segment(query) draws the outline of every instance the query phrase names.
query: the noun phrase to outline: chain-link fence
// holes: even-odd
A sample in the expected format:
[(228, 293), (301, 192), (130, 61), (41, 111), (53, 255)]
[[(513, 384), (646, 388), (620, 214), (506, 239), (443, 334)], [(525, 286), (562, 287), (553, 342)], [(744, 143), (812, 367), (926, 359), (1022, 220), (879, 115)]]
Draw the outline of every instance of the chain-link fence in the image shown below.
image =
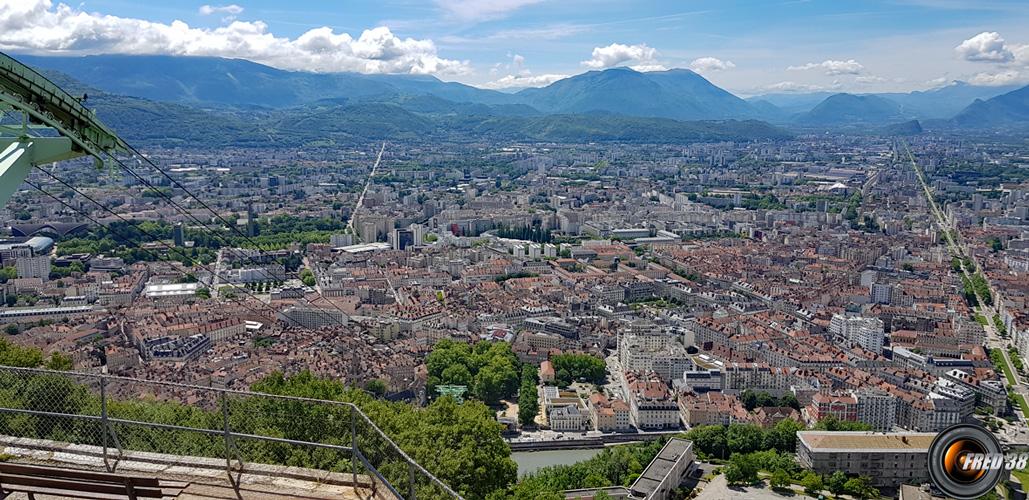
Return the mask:
[(343, 402), (274, 395), (102, 375), (0, 366), (0, 435), (58, 441), (102, 447), (104, 462), (111, 471), (126, 450), (224, 459), (227, 473), (245, 471), (248, 464), (282, 465), (330, 471), (353, 479), (351, 484), (381, 492), (383, 488), (399, 498), (461, 498), (458, 494), (411, 459), (355, 405)]

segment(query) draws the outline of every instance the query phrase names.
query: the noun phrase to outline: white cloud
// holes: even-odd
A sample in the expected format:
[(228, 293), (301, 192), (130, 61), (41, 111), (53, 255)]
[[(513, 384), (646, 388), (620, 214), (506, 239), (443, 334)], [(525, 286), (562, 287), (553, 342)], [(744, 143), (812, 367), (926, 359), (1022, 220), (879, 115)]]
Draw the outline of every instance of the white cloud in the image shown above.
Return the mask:
[(861, 73), (864, 69), (863, 65), (853, 59), (844, 61), (840, 60), (826, 60), (820, 63), (809, 63), (798, 66), (789, 66), (786, 70), (793, 71), (801, 71), (815, 69), (824, 69), (826, 75), (832, 76), (846, 74), (851, 74), (855, 75)]
[(867, 75), (865, 76), (859, 76), (855, 78), (855, 82), (863, 84), (870, 84), (883, 83), (887, 81), (887, 79), (883, 77), (874, 75)]
[(492, 89), (516, 88), (525, 87), (539, 87), (546, 86), (557, 81), (568, 77), (570, 75), (558, 74), (551, 74), (533, 75), (530, 74), (526, 75), (507, 75), (496, 80), (485, 83), (481, 87)]
[(667, 71), (669, 67), (659, 64), (642, 64), (630, 66), (630, 69), (633, 69), (634, 71), (641, 72)]
[(974, 75), (969, 79), (969, 83), (976, 85), (991, 86), (998, 86), (1026, 82), (1026, 78), (1018, 71), (1014, 70), (1007, 70), (1002, 72), (994, 73), (982, 72)]
[(592, 52), (592, 58), (586, 61), (582, 61), (582, 65), (594, 69), (603, 69), (623, 65), (630, 62), (635, 63), (637, 68), (648, 68), (638, 70), (643, 71), (652, 70), (656, 67), (660, 67), (655, 60), (657, 53), (656, 49), (650, 47), (645, 44), (628, 45), (613, 43), (605, 47), (595, 47)]
[(765, 86), (763, 90), (770, 91), (776, 91), (789, 93), (794, 92), (811, 92), (841, 89), (842, 84), (838, 80), (829, 85), (823, 85), (800, 83), (789, 81), (785, 81)]
[(701, 73), (708, 72), (721, 71), (735, 68), (735, 64), (730, 61), (725, 61), (712, 57), (703, 57), (693, 60), (690, 64), (690, 68), (695, 71)]
[(243, 7), (235, 4), (231, 4), (222, 6), (215, 6), (204, 4), (199, 9), (199, 13), (203, 15), (209, 15), (217, 13), (227, 14), (235, 16), (243, 12), (244, 11)]
[(931, 79), (926, 81), (925, 84), (928, 88), (932, 89), (944, 87), (952, 84), (955, 81), (946, 76), (942, 76), (937, 78)]
[(502, 18), (513, 11), (529, 5), (539, 3), (544, 0), (436, 0), (437, 5), (453, 17), (465, 21), (477, 21)]
[(483, 88), (499, 89), (525, 87), (542, 87), (570, 76), (565, 74), (548, 74), (534, 75), (525, 65), (526, 59), (521, 54), (508, 54), (511, 63), (498, 63), (491, 68), (490, 75), (508, 73), (504, 76), (481, 85)]
[(971, 38), (965, 40), (954, 49), (958, 55), (965, 60), (979, 62), (990, 62), (1005, 63), (1013, 61), (1015, 57), (1012, 51), (1007, 45), (1004, 39), (996, 32), (982, 32)]
[(470, 71), (469, 62), (440, 58), (433, 40), (396, 37), (386, 26), (363, 31), (358, 38), (324, 27), (312, 29), (293, 39), (275, 36), (262, 21), (247, 22), (235, 21), (214, 29), (194, 28), (179, 20), (167, 24), (84, 12), (62, 3), (54, 6), (51, 0), (20, 0), (16, 2), (0, 1), (0, 50), (11, 50), (42, 54), (82, 55), (111, 53), (126, 54), (156, 54), (242, 58), (284, 69), (324, 72), (352, 71), (366, 73), (465, 74)]

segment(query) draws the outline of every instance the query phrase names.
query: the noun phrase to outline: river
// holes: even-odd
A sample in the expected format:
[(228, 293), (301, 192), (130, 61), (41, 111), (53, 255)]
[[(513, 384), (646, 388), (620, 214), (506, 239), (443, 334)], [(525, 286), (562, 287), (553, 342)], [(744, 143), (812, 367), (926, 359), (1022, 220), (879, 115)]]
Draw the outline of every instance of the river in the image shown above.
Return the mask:
[(523, 451), (513, 452), (511, 456), (518, 466), (518, 476), (520, 477), (528, 473), (533, 472), (543, 467), (555, 465), (565, 465), (587, 460), (595, 456), (601, 452), (604, 448), (597, 448), (593, 449), (554, 450), (540, 451)]

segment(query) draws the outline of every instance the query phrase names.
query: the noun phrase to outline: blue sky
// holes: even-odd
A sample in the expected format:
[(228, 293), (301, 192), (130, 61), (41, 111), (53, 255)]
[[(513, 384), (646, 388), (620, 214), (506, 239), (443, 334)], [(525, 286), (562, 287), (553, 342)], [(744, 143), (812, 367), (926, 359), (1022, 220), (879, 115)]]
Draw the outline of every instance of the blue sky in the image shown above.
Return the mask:
[(692, 68), (719, 85), (743, 95), (783, 91), (899, 91), (925, 89), (958, 79), (983, 84), (1025, 83), (1029, 78), (1029, 9), (1024, 1), (899, 0), (854, 2), (823, 0), (746, 1), (490, 0), (282, 1), (250, 0), (216, 3), (169, 1), (90, 0), (65, 5), (48, 0), (0, 0), (0, 50), (46, 54), (153, 53), (239, 57), (291, 70), (426, 73), (487, 88), (538, 86), (568, 75), (615, 66), (629, 66), (644, 71), (681, 67)]

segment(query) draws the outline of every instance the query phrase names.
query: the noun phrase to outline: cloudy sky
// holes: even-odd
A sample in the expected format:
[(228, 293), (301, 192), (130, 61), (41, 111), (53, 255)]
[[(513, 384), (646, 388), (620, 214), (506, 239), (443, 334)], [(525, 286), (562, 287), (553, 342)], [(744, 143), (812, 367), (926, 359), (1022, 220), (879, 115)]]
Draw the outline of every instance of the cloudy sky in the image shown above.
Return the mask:
[(110, 53), (196, 55), (243, 58), (289, 70), (432, 74), (446, 80), (499, 89), (544, 85), (571, 74), (625, 65), (644, 72), (689, 67), (721, 86), (742, 95), (826, 90), (862, 92), (922, 90), (958, 80), (988, 85), (1029, 83), (1029, 11), (1024, 0), (891, 0), (875, 1), (809, 0), (752, 1), (500, 0), (238, 0), (234, 4), (181, 1), (91, 0), (66, 4), (49, 0), (0, 0), (0, 50), (13, 53), (77, 55)]

